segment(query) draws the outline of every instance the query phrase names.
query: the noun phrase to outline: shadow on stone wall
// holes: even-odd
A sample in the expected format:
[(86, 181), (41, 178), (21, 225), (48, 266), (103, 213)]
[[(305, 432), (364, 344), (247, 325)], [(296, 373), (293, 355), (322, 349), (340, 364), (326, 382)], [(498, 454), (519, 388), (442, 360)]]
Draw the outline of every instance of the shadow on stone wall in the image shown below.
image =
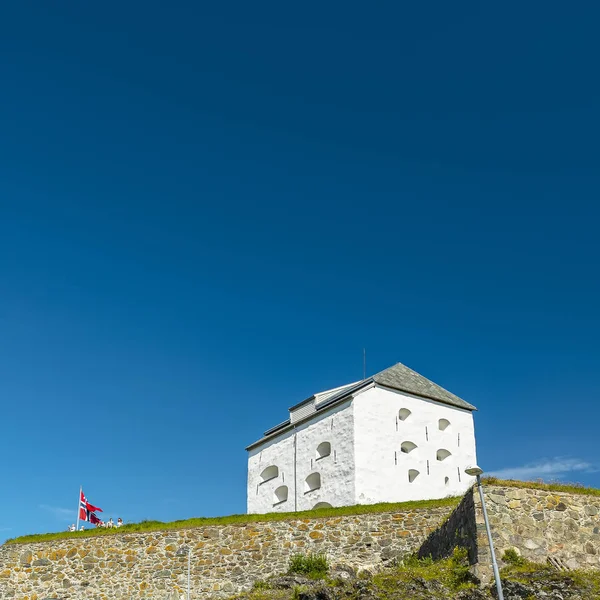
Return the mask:
[(430, 556), (435, 560), (449, 557), (456, 546), (466, 548), (468, 552), (469, 563), (474, 566), (478, 561), (477, 528), (473, 488), (467, 492), (457, 508), (443, 524), (429, 535), (418, 551), (419, 558)]

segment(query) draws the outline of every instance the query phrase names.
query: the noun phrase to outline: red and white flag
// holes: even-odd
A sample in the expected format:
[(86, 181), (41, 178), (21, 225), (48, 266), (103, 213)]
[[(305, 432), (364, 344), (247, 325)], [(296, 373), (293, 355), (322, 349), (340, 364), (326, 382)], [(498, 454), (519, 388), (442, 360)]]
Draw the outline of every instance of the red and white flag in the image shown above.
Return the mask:
[(102, 512), (102, 509), (94, 506), (88, 502), (82, 491), (80, 491), (79, 518), (79, 519), (84, 521), (88, 521), (94, 524), (100, 522), (100, 519), (94, 514), (96, 510), (97, 511)]

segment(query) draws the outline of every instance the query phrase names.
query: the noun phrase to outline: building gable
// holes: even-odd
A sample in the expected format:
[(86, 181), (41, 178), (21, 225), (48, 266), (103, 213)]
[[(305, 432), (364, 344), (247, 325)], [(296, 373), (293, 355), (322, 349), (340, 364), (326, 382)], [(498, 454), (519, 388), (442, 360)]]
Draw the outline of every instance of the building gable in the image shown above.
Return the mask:
[(310, 418), (318, 412), (343, 401), (376, 385), (412, 394), (416, 396), (436, 401), (469, 411), (476, 410), (476, 407), (416, 372), (401, 363), (396, 364), (364, 380), (317, 393), (303, 401), (289, 408), (289, 419), (264, 432), (263, 437), (246, 448), (250, 450), (279, 435)]

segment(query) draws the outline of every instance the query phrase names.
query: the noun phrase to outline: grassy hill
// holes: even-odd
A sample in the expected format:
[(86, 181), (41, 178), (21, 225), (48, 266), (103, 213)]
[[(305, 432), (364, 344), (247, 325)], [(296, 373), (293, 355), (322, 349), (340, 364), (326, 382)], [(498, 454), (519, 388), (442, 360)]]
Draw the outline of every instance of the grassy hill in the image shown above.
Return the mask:
[[(371, 513), (394, 512), (447, 506), (453, 509), (458, 503), (461, 497), (450, 497), (445, 499), (396, 503), (385, 503), (370, 505), (359, 505), (335, 508), (324, 508), (300, 512), (256, 514), (244, 514), (219, 517), (202, 517), (170, 522), (148, 520), (133, 524), (129, 524), (117, 529), (89, 529), (82, 532), (59, 532), (27, 535), (7, 540), (5, 544), (19, 544), (63, 539), (112, 535), (127, 533), (176, 530), (214, 525), (242, 524), (247, 523), (321, 517), (333, 517), (347, 515), (358, 515)], [(575, 484), (567, 484), (517, 481), (513, 480), (501, 480), (494, 478), (487, 478), (483, 480), (484, 485), (496, 485), (508, 487), (517, 487), (595, 496), (600, 496), (600, 490)]]
[(122, 534), (125, 533), (176, 530), (208, 526), (280, 521), (284, 520), (368, 514), (373, 513), (396, 512), (447, 506), (452, 510), (459, 502), (461, 497), (450, 497), (445, 499), (404, 502), (400, 503), (384, 503), (369, 505), (361, 505), (333, 508), (322, 508), (300, 512), (232, 515), (220, 517), (201, 517), (171, 522), (152, 521), (148, 520), (138, 523), (125, 525), (120, 528), (104, 529), (105, 528), (90, 529), (80, 532), (61, 532), (27, 535), (7, 540), (5, 544), (19, 544), (64, 539)]
[[(297, 555), (290, 562), (290, 571), (285, 575), (255, 582), (252, 591), (236, 596), (236, 600), (489, 600), (496, 598), (495, 585), (483, 586), (470, 571), (465, 550), (456, 550), (450, 558), (438, 561), (409, 557), (391, 568), (375, 573), (364, 571), (357, 573), (347, 568), (328, 568), (325, 557)], [(531, 600), (600, 600), (600, 572), (558, 571), (549, 566), (526, 561), (513, 550), (502, 556), (506, 566), (500, 571), (505, 598)]]

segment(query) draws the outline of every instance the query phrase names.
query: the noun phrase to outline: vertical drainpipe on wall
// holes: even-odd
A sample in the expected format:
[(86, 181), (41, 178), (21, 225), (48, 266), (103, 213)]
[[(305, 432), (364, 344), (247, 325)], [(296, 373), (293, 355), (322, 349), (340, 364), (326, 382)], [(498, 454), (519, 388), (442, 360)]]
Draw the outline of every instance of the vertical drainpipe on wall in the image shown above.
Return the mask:
[(297, 512), (297, 435), (296, 428), (294, 425), (294, 511)]

